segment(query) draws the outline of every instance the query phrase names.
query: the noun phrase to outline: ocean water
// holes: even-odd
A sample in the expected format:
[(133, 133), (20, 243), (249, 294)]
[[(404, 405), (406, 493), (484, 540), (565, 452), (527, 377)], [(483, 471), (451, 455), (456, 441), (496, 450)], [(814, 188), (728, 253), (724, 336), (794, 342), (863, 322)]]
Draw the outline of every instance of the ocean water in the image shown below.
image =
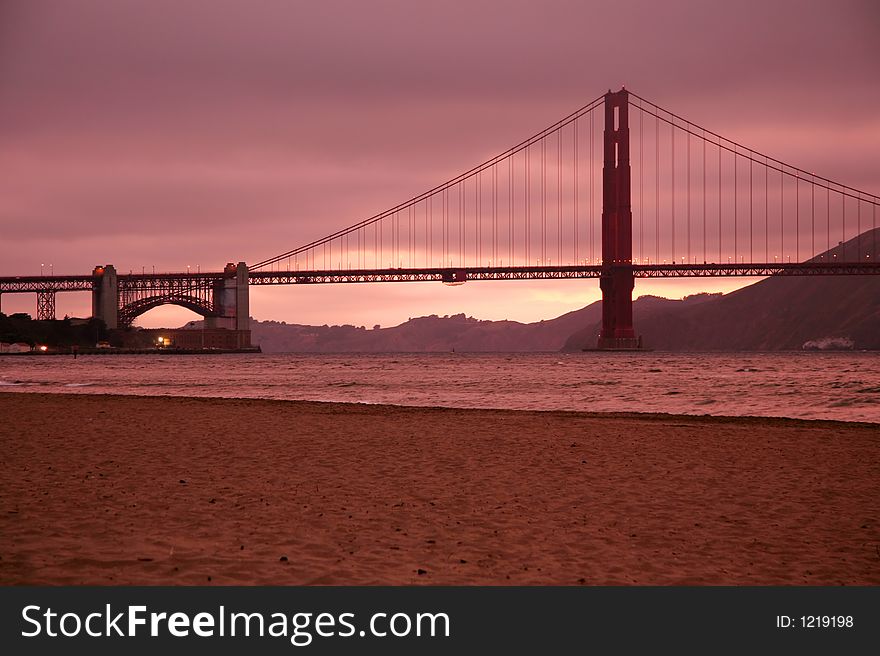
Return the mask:
[(0, 357), (0, 392), (34, 392), (254, 398), (454, 407), (606, 412), (655, 412), (698, 415), (763, 416), (880, 422), (880, 355), (871, 353), (721, 353), (689, 354), (649, 353), (592, 353), (562, 354), (321, 354), (165, 356), (66, 356)]

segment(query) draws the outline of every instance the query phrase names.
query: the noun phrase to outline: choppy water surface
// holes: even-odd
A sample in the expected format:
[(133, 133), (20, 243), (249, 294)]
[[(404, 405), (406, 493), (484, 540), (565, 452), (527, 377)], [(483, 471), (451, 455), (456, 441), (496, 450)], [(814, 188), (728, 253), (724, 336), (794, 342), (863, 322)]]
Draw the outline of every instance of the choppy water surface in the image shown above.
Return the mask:
[(555, 353), (543, 354), (444, 354), (336, 355), (314, 354), (173, 356), (48, 356), (0, 357), (0, 391), (224, 397), (335, 401), (472, 408), (648, 412), (724, 415), (750, 415), (880, 422), (880, 355), (867, 353), (811, 353), (771, 354)]

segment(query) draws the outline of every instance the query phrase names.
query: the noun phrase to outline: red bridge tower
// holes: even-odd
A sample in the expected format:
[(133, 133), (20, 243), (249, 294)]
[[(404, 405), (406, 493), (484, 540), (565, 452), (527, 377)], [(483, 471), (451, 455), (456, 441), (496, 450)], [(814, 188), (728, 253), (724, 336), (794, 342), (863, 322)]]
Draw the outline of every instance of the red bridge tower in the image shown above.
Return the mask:
[(602, 271), (600, 279), (602, 294), (602, 329), (598, 341), (598, 349), (641, 349), (641, 339), (635, 336), (632, 318), (632, 291), (634, 287), (632, 248), (631, 172), (630, 167), (628, 113), (628, 92), (624, 89), (617, 92), (608, 92), (605, 96), (602, 237)]

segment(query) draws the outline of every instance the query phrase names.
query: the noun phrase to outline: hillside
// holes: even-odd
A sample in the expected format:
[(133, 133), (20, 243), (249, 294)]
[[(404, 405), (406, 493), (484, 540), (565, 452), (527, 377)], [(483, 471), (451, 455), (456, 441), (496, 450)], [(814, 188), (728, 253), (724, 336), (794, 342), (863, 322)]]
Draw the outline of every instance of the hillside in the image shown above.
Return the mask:
[[(591, 326), (598, 324), (601, 318), (601, 302), (596, 302), (586, 307), (550, 320), (531, 323), (508, 321), (483, 321), (460, 314), (446, 317), (431, 316), (415, 318), (395, 327), (371, 329), (349, 325), (337, 326), (310, 326), (271, 321), (251, 321), (252, 343), (260, 345), (264, 352), (446, 352), (454, 350), (461, 352), (532, 352), (560, 350), (574, 333), (582, 330), (584, 325)], [(640, 298), (635, 304), (638, 312), (698, 304), (715, 297), (711, 295), (696, 295), (683, 300), (672, 300), (649, 296)]]
[[(808, 343), (827, 344), (834, 340), (849, 341), (855, 349), (880, 349), (880, 276), (805, 276), (801, 277), (772, 277), (702, 304), (686, 306), (642, 307), (637, 301), (634, 308), (634, 322), (647, 347), (659, 350), (685, 351), (708, 350), (798, 350)], [(880, 241), (880, 229), (865, 233), (816, 257), (832, 260), (875, 257), (873, 249)], [(599, 321), (573, 334), (566, 342), (564, 350), (579, 350), (585, 347), (594, 347)]]
[(483, 321), (468, 317), (463, 314), (441, 317), (434, 315), (411, 319), (396, 327), (367, 329), (350, 325), (336, 326), (309, 326), (266, 321), (251, 321), (252, 342), (260, 345), (265, 352), (448, 352), (453, 350), (475, 352), (555, 351), (560, 349), (570, 335), (584, 325), (593, 323), (600, 317), (601, 305), (597, 303), (582, 309), (568, 313), (552, 320), (526, 324), (513, 321)]

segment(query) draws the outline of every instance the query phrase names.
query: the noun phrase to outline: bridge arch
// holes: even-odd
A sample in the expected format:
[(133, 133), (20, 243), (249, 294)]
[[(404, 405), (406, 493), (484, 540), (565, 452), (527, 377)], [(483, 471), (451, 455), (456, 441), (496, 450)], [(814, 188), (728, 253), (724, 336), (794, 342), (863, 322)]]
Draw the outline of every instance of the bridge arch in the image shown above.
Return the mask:
[(130, 327), (137, 317), (157, 307), (164, 305), (177, 305), (190, 310), (203, 317), (212, 317), (219, 316), (213, 302), (210, 300), (190, 295), (178, 293), (169, 293), (139, 298), (119, 308), (119, 327)]

